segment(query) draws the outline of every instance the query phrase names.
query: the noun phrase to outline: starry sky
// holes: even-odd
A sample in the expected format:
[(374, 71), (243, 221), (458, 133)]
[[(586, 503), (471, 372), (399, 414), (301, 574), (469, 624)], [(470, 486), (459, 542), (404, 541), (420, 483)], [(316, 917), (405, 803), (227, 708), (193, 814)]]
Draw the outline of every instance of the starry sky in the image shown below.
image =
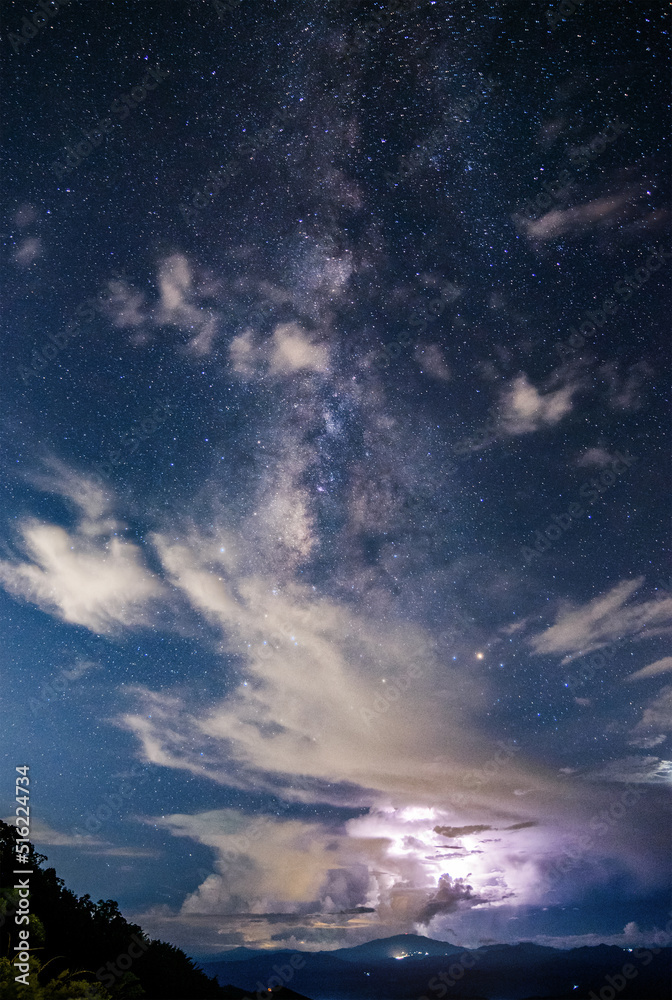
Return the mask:
[(668, 137), (669, 11), (663, 2), (591, 0), (562, 15), (554, 2), (269, 0), (72, 0), (56, 4), (9, 0), (3, 4), (2, 413), (0, 556), (2, 815), (13, 815), (13, 767), (30, 765), (33, 840), (73, 891), (113, 899), (149, 933), (205, 957), (237, 945), (329, 949), (410, 931), (467, 945), (525, 940), (554, 945), (643, 943), (668, 920), (672, 582), (667, 554), (669, 462), (667, 383), (670, 278)]

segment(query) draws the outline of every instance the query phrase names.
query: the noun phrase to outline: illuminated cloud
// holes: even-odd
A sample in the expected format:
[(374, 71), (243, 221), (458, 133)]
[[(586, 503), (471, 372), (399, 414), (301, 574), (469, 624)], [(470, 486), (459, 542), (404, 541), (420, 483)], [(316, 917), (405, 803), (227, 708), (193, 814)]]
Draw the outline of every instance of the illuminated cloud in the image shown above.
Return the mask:
[(167, 828), (173, 836), (187, 837), (214, 851), (212, 871), (203, 871), (200, 886), (187, 895), (178, 911), (155, 910), (142, 917), (148, 927), (171, 926), (171, 932), (187, 942), (197, 931), (214, 951), (224, 943), (218, 934), (237, 932), (243, 936), (236, 943), (258, 944), (272, 936), (274, 942), (313, 950), (370, 940), (384, 933), (397, 933), (414, 925), (421, 934), (438, 930), (442, 915), (464, 913), (472, 907), (502, 906), (512, 894), (521, 902), (534, 898), (539, 889), (538, 869), (525, 853), (540, 846), (538, 835), (518, 830), (489, 843), (472, 834), (464, 834), (459, 855), (447, 854), (434, 827), (451, 816), (446, 809), (408, 807), (404, 809), (376, 809), (342, 825), (261, 815), (247, 816), (237, 810), (223, 809), (192, 815), (184, 814), (145, 818), (146, 823)]

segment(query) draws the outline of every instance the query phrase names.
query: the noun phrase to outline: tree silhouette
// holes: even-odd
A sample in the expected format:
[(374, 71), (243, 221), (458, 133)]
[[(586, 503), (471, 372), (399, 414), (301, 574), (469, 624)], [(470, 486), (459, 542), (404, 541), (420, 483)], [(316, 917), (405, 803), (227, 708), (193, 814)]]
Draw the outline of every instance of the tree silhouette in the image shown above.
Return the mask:
[(18, 928), (14, 921), (19, 899), (13, 872), (16, 866), (15, 846), (18, 836), (14, 827), (0, 821), (0, 1000), (76, 1000), (80, 997), (92, 1000), (190, 1000), (222, 1000), (243, 995), (241, 991), (223, 988), (199, 969), (183, 951), (165, 942), (148, 939), (139, 925), (127, 921), (120, 912), (117, 902), (110, 899), (93, 902), (88, 894), (79, 897), (69, 890), (53, 868), (44, 868), (47, 857), (38, 853), (30, 843), (26, 869), (31, 871), (29, 940), (31, 952), (29, 986), (15, 982), (16, 971), (10, 960), (19, 941)]

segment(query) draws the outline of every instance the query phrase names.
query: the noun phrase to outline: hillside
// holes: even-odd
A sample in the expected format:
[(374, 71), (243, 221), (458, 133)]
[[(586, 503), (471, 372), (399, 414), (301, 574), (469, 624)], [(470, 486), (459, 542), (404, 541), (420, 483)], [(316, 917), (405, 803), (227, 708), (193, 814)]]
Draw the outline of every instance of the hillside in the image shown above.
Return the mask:
[[(30, 981), (28, 985), (14, 982), (16, 971), (6, 958), (0, 959), (0, 996), (5, 1000), (67, 1000), (71, 997), (88, 997), (92, 1000), (193, 1000), (243, 1000), (245, 990), (223, 987), (203, 973), (183, 951), (165, 942), (150, 940), (139, 925), (129, 922), (121, 915), (115, 900), (100, 900), (95, 904), (87, 894), (80, 898), (65, 887), (53, 868), (43, 868), (46, 857), (36, 852), (31, 843), (26, 868), (30, 872)], [(14, 875), (16, 830), (0, 820), (0, 956), (13, 955), (20, 929), (14, 919), (19, 906), (19, 891), (14, 887), (19, 876)]]

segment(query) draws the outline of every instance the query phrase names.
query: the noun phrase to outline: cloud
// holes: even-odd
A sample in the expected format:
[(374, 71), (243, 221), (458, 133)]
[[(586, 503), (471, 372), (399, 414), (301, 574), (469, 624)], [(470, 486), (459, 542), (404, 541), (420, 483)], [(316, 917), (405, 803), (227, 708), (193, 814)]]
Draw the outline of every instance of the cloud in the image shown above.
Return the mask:
[[(186, 941), (199, 932), (204, 946), (214, 949), (223, 942), (215, 940), (217, 933), (238, 931), (251, 946), (272, 939), (276, 946), (298, 938), (308, 950), (370, 940), (386, 933), (402, 932), (415, 923), (419, 930), (441, 915), (478, 904), (482, 907), (500, 905), (512, 892), (524, 899), (539, 882), (534, 867), (524, 858), (535, 834), (518, 830), (491, 847), (488, 857), (477, 847), (478, 839), (471, 835), (462, 856), (447, 858), (441, 847), (443, 838), (432, 829), (450, 816), (446, 809), (387, 808), (341, 823), (262, 815), (251, 816), (234, 809), (146, 818), (144, 822), (168, 829), (173, 836), (190, 838), (214, 851), (213, 868), (175, 912), (156, 911), (143, 921), (151, 928), (170, 921), (172, 937)], [(507, 857), (515, 859), (510, 886), (500, 863)]]
[(533, 432), (556, 424), (572, 410), (572, 397), (579, 387), (578, 385), (567, 385), (559, 389), (541, 394), (529, 381), (527, 375), (522, 374), (505, 390), (500, 401), (500, 422), (505, 433), (515, 435)]
[(317, 342), (314, 335), (309, 335), (298, 323), (284, 323), (276, 326), (270, 339), (262, 340), (256, 337), (250, 328), (232, 339), (229, 349), (231, 364), (234, 371), (246, 377), (281, 376), (286, 377), (300, 371), (326, 374), (329, 370), (329, 346)]
[(74, 681), (79, 679), (88, 672), (102, 669), (101, 664), (95, 661), (85, 660), (78, 660), (71, 669), (61, 671), (62, 676), (69, 681)]
[[(450, 708), (462, 698), (476, 710), (482, 698), (475, 679), (437, 661), (426, 633), (410, 625), (373, 622), (361, 612), (315, 596), (311, 588), (242, 573), (228, 550), (223, 557), (209, 541), (192, 538), (187, 546), (161, 534), (151, 537), (170, 585), (182, 593), (195, 612), (221, 631), (224, 651), (239, 657), (238, 684), (203, 712), (193, 699), (177, 692), (160, 719), (153, 709), (128, 713), (122, 722), (142, 739), (148, 759), (203, 772), (203, 751), (220, 755), (221, 763), (208, 769), (213, 779), (281, 787), (292, 798), (312, 798), (320, 786), (324, 794), (361, 802), (365, 790), (400, 794), (404, 799), (433, 797), (435, 787), (460, 789), (462, 779), (487, 751), (468, 731), (465, 715)], [(523, 779), (510, 762), (497, 771), (497, 785), (505, 796), (509, 780), (514, 788)], [(138, 704), (155, 705), (156, 697), (147, 690), (136, 691)], [(180, 749), (197, 742), (199, 753)], [(427, 770), (427, 753), (434, 762)]]
[(145, 323), (147, 318), (143, 310), (147, 298), (142, 293), (137, 291), (126, 280), (114, 279), (108, 282), (108, 296), (105, 301), (104, 308), (106, 314), (113, 324), (118, 327), (140, 327)]
[(542, 654), (567, 653), (561, 662), (565, 664), (579, 655), (583, 655), (628, 636), (639, 638), (667, 630), (672, 622), (672, 598), (644, 601), (637, 604), (628, 604), (629, 599), (642, 585), (644, 577), (622, 581), (605, 594), (595, 598), (582, 607), (565, 606), (559, 613), (555, 624), (545, 631), (531, 637), (529, 641), (536, 653)]
[(196, 302), (197, 292), (188, 259), (184, 255), (174, 254), (162, 261), (159, 270), (158, 281), (160, 297), (154, 320), (157, 325), (170, 324), (190, 333), (191, 337), (188, 346), (193, 353), (200, 355), (210, 353), (218, 330), (218, 316), (213, 310), (205, 308)]
[(13, 253), (12, 258), (15, 262), (21, 266), (26, 267), (30, 266), (43, 253), (42, 244), (42, 240), (38, 237), (26, 237), (19, 245)]
[(467, 903), (473, 905), (483, 902), (473, 891), (473, 887), (463, 878), (451, 879), (450, 875), (442, 875), (436, 892), (425, 905), (417, 917), (417, 922), (422, 925), (427, 925), (436, 916), (442, 914), (453, 913)]
[(416, 361), (421, 368), (423, 372), (428, 372), (430, 376), (440, 381), (449, 381), (452, 377), (451, 372), (444, 359), (443, 352), (438, 344), (428, 344), (423, 346), (417, 345), (414, 351), (414, 356)]
[(636, 922), (632, 921), (626, 924), (622, 932), (613, 934), (606, 934), (594, 933), (579, 935), (566, 935), (562, 936), (538, 935), (533, 938), (520, 939), (530, 941), (540, 946), (566, 950), (604, 945), (626, 949), (669, 946), (670, 942), (670, 936), (668, 932), (658, 929), (647, 931), (640, 930)]
[(591, 467), (595, 466), (599, 468), (604, 468), (609, 466), (615, 461), (617, 461), (617, 456), (611, 454), (603, 448), (599, 447), (594, 447), (589, 449), (578, 458), (577, 465), (580, 467)]
[(270, 371), (274, 374), (288, 374), (301, 370), (309, 370), (326, 374), (328, 370), (328, 349), (326, 345), (316, 343), (297, 323), (286, 323), (276, 327), (272, 336), (270, 358)]
[(435, 827), (434, 830), (437, 833), (449, 838), (453, 838), (471, 834), (478, 833), (492, 829), (492, 827), (487, 825), (474, 825), (476, 826), (454, 827)]
[(606, 394), (611, 409), (633, 411), (641, 408), (646, 399), (647, 387), (649, 394), (655, 382), (655, 368), (647, 361), (643, 359), (627, 367), (615, 361), (604, 362), (598, 369), (599, 382), (606, 387)]
[(22, 547), (29, 559), (25, 562), (0, 561), (0, 584), (15, 597), (24, 599), (68, 622), (84, 626), (97, 633), (110, 631), (120, 626), (146, 625), (148, 605), (162, 593), (162, 586), (156, 577), (145, 568), (140, 548), (117, 537), (91, 539), (85, 532), (69, 532), (58, 526), (28, 519), (21, 526)]
[[(629, 756), (612, 761), (587, 773), (584, 778), (589, 781), (633, 783), (658, 784), (669, 784), (672, 774), (672, 762), (652, 756)], [(670, 688), (666, 704), (664, 708), (667, 727), (671, 729), (672, 688)]]
[(667, 672), (672, 671), (672, 656), (666, 656), (651, 663), (625, 678), (626, 681), (638, 680), (655, 676)]
[[(105, 843), (90, 835), (78, 835), (62, 832), (54, 829), (42, 821), (31, 817), (30, 834), (31, 841), (40, 846), (51, 846), (85, 848), (95, 848)], [(5, 823), (14, 826), (16, 819), (15, 815), (4, 819)]]
[(667, 733), (672, 732), (672, 684), (662, 688), (653, 700), (649, 702), (643, 713), (642, 717), (635, 729), (635, 733), (650, 733), (652, 729), (657, 733)]
[(630, 193), (616, 196), (604, 197), (585, 204), (566, 209), (553, 209), (538, 219), (534, 220), (523, 220), (522, 225), (528, 237), (534, 240), (551, 240), (566, 233), (574, 234), (582, 232), (597, 225), (604, 227), (614, 223), (624, 207), (633, 198)]
[(44, 470), (34, 472), (30, 477), (30, 482), (40, 490), (61, 496), (70, 502), (80, 513), (78, 532), (91, 536), (96, 536), (119, 529), (121, 525), (110, 515), (111, 499), (109, 494), (98, 481), (73, 469), (54, 456), (49, 456), (43, 461)]

